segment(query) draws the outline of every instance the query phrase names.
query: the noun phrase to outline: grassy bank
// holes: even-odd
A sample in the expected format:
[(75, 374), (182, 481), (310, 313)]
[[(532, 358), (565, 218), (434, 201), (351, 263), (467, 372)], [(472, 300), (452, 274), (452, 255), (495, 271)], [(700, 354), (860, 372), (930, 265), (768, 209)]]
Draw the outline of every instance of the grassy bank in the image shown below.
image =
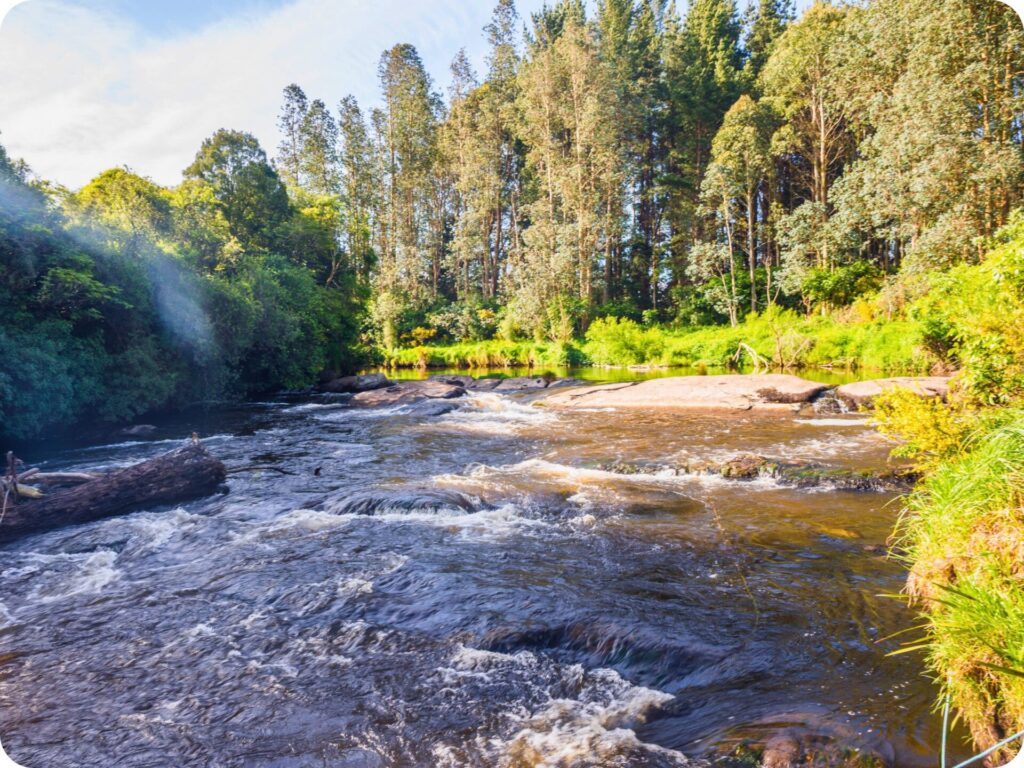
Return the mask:
[[(1018, 216), (995, 238), (981, 263), (960, 266), (930, 279), (930, 291), (917, 303), (914, 314), (926, 329), (930, 347), (954, 362), (960, 370), (947, 405), (896, 392), (876, 400), (876, 417), (882, 431), (903, 441), (897, 452), (926, 471), (925, 480), (907, 500), (897, 531), (897, 549), (910, 568), (907, 590), (912, 605), (920, 609), (924, 636), (908, 646), (924, 653), (929, 673), (943, 686), (943, 696), (971, 730), (977, 749), (983, 749), (1024, 728), (1024, 217)], [(993, 759), (996, 764), (1018, 751), (1015, 744)]]
[[(987, 747), (1020, 729), (1024, 723), (1024, 411), (1006, 410), (988, 416), (967, 438), (958, 457), (938, 465), (908, 499), (897, 537), (911, 571), (907, 589), (912, 603), (921, 608), (927, 635), (917, 646), (927, 653), (927, 662), (969, 728), (978, 748)], [(1003, 756), (1008, 759), (1017, 750), (1015, 745)]]
[(768, 315), (752, 316), (736, 327), (718, 326), (687, 328), (644, 327), (632, 321), (606, 317), (593, 322), (584, 339), (571, 343), (491, 340), (443, 345), (430, 345), (382, 351), (384, 365), (400, 368), (485, 368), (562, 366), (569, 365), (703, 367), (765, 367), (795, 369), (817, 367), (858, 368), (897, 372), (925, 372), (935, 360), (923, 351), (921, 326), (913, 320), (844, 323), (827, 316), (799, 317), (791, 312)]

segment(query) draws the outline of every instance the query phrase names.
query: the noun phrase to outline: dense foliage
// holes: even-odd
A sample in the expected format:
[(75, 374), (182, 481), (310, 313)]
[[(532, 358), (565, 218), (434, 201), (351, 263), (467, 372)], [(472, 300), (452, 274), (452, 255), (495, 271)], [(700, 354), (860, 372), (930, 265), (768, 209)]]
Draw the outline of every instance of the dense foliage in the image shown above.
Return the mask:
[[(528, 19), (523, 37), (512, 0), (500, 0), (485, 33), (490, 47), (486, 71), (479, 78), (462, 52), (454, 58), (448, 98), (440, 97), (414, 48), (401, 44), (383, 53), (379, 66), (382, 106), (365, 117), (352, 97), (345, 98), (336, 117), (294, 85), (286, 90), (280, 166), (311, 194), (336, 193), (346, 202), (345, 243), (361, 263), (373, 263), (372, 329), (378, 344), (394, 356), (400, 347), (520, 340), (565, 344), (582, 337), (593, 319), (609, 315), (678, 326), (742, 322), (746, 315), (781, 307), (808, 313), (833, 312), (868, 296), (886, 301), (890, 318), (920, 294), (921, 273), (979, 259), (983, 241), (1005, 223), (1024, 192), (1021, 122), (1024, 32), (1014, 11), (996, 0), (875, 0), (862, 4), (816, 3), (795, 21), (789, 0), (755, 0), (741, 19), (734, 0), (692, 0), (683, 16), (662, 0), (599, 0), (590, 16), (581, 0), (560, 0)], [(485, 324), (471, 321), (480, 312), (494, 313)]]
[(19, 439), (61, 433), (80, 421), (124, 423), (143, 413), (207, 400), (308, 384), (325, 366), (349, 367), (358, 324), (356, 280), (340, 260), (330, 217), (316, 201), (290, 197), (253, 137), (244, 134), (222, 131), (204, 144), (181, 186), (166, 190), (124, 169), (107, 170), (74, 194), (25, 181), (27, 170), (0, 154), (0, 315), (0, 437)]

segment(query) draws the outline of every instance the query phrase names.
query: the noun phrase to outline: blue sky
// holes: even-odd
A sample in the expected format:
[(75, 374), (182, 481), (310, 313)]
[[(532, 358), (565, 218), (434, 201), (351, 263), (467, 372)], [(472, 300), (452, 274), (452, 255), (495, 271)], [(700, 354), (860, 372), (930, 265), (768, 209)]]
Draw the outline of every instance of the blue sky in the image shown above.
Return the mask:
[[(76, 188), (104, 169), (123, 164), (164, 184), (176, 184), (203, 139), (221, 126), (253, 132), (272, 155), (278, 141), (276, 119), (284, 86), (298, 82), (311, 98), (322, 98), (332, 107), (349, 92), (370, 107), (378, 100), (376, 66), (381, 51), (400, 41), (415, 44), (439, 88), (446, 86), (448, 65), (461, 46), (480, 70), (487, 50), (482, 28), (490, 18), (493, 0), (29, 0), (13, 8), (0, 27), (0, 140), (14, 156), (24, 157), (39, 175)], [(523, 18), (541, 7), (543, 0), (516, 0)]]

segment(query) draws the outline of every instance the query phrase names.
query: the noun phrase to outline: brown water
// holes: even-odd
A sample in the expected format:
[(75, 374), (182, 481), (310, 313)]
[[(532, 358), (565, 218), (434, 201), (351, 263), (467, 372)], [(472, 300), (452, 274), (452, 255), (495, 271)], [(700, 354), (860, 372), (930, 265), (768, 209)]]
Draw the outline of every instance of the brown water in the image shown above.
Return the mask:
[(898, 510), (888, 495), (795, 491), (771, 483), (657, 475), (619, 476), (593, 468), (611, 460), (658, 463), (730, 456), (742, 451), (844, 467), (882, 466), (889, 447), (856, 416), (798, 417), (680, 413), (546, 412), (520, 398), (488, 393), (472, 397), (448, 415), (426, 418), (407, 408), (363, 412), (331, 398), (265, 403), (177, 420), (150, 442), (133, 441), (42, 456), (50, 467), (98, 468), (126, 464), (156, 454), (196, 429), (229, 465), (272, 464), (295, 474), (235, 474), (226, 495), (36, 536), (3, 549), (0, 577), (0, 735), (9, 754), (24, 766), (669, 766), (727, 751), (743, 739), (761, 740), (782, 727), (797, 726), (890, 753), (897, 767), (932, 764), (939, 738), (931, 687), (914, 656), (886, 656), (899, 642), (878, 640), (912, 622), (901, 603), (877, 595), (901, 590), (904, 573), (882, 554)]

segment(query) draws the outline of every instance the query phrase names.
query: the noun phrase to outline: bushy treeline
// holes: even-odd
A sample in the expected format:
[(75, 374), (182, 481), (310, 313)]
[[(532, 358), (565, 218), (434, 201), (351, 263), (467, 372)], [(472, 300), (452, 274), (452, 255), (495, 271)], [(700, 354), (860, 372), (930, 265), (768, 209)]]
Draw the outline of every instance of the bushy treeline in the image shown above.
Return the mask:
[(412, 45), (396, 45), (379, 60), (382, 105), (365, 116), (351, 96), (335, 112), (294, 85), (287, 88), (279, 165), (289, 182), (316, 194), (334, 194), (345, 201), (344, 243), (360, 263), (373, 264), (372, 320), (378, 343), (384, 348), (493, 339), (567, 342), (603, 315), (682, 325), (741, 323), (746, 315), (778, 306), (808, 313), (848, 306), (865, 294), (878, 294), (897, 311), (921, 284), (915, 274), (979, 259), (983, 245), (1022, 200), (1022, 97), (1024, 81), (1024, 31), (1014, 11), (997, 0), (874, 0), (858, 4), (817, 2), (795, 20), (789, 0), (754, 0), (741, 16), (735, 0), (692, 0), (683, 14), (665, 0), (599, 0), (589, 16), (583, 0), (559, 0), (520, 24), (512, 0), (500, 0), (485, 33), (490, 46), (485, 72), (478, 76), (463, 53), (453, 60), (450, 91), (442, 98)]
[(324, 367), (351, 367), (359, 319), (360, 290), (334, 235), (338, 212), (332, 203), (290, 195), (253, 137), (223, 130), (205, 143), (179, 186), (168, 190), (121, 168), (106, 171), (75, 193), (28, 180), (26, 167), (0, 155), (0, 437), (22, 439), (58, 434), (80, 423), (124, 423), (143, 413), (203, 401), (309, 384)]

